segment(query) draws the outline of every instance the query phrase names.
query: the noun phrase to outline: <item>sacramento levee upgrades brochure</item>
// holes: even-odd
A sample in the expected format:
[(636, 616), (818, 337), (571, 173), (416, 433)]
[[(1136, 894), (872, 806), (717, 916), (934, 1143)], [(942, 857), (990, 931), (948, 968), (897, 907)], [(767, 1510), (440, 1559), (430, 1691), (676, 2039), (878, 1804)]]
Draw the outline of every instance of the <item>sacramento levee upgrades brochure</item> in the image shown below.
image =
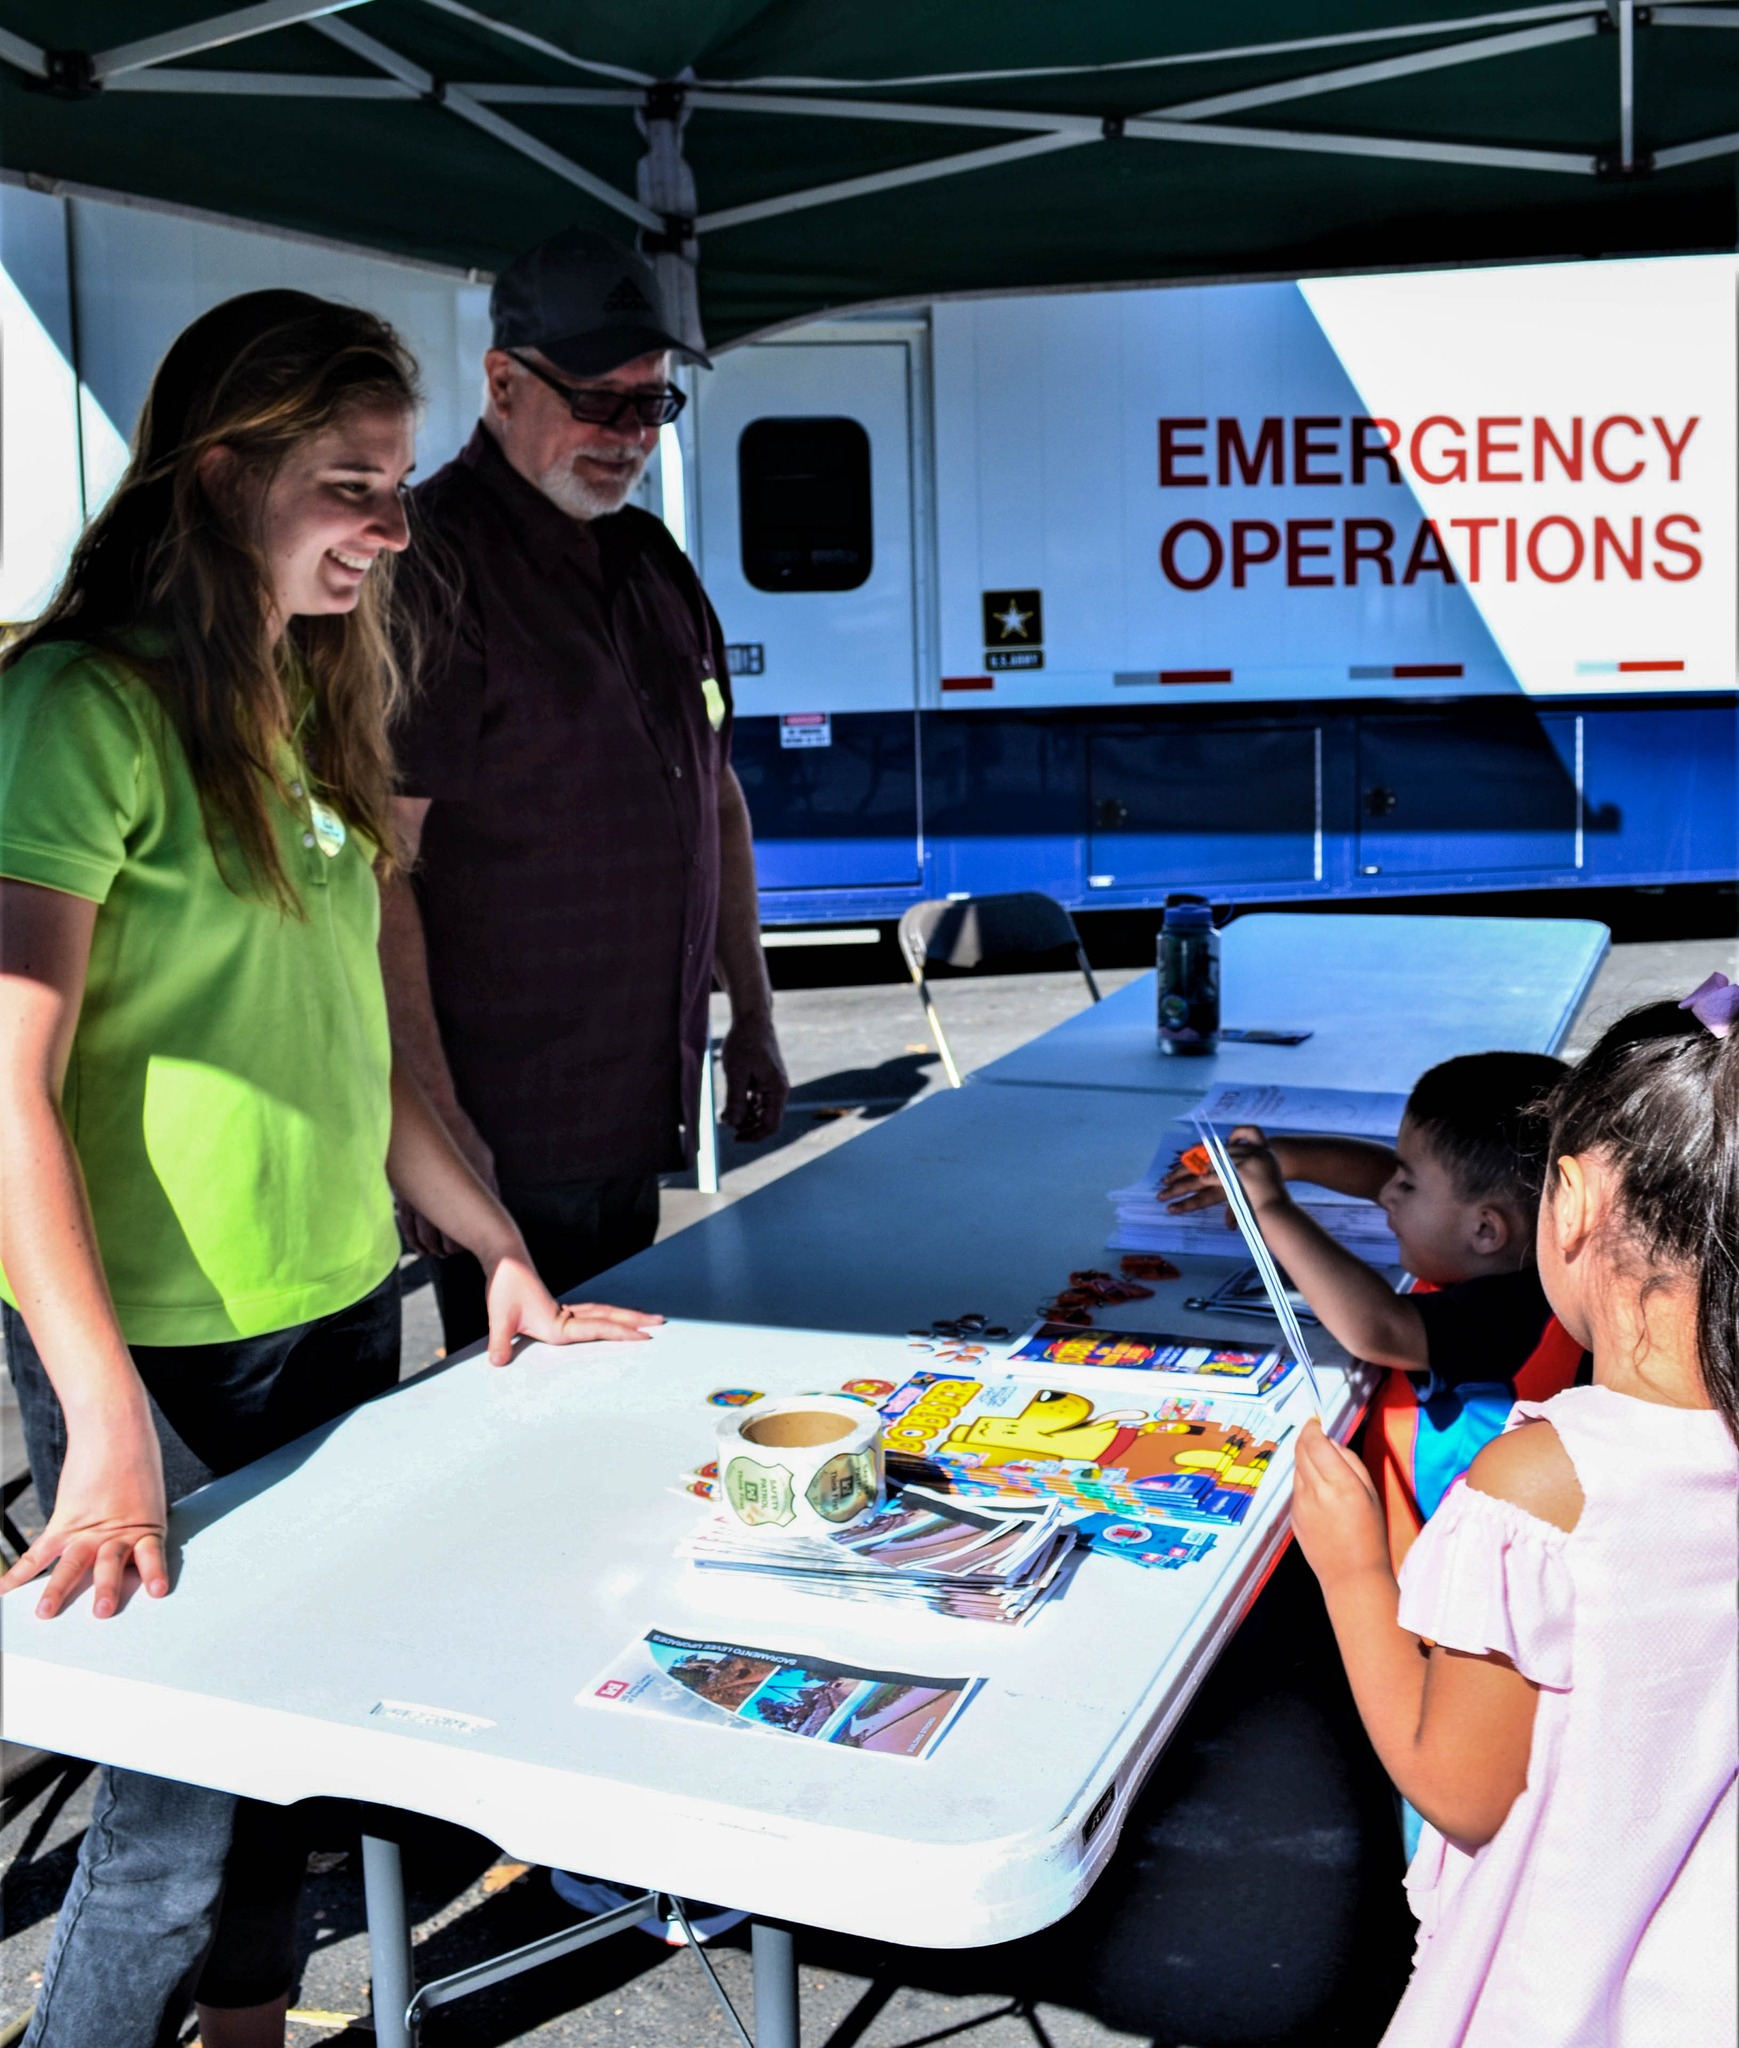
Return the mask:
[(869, 1670), (798, 1652), (768, 1651), (732, 1642), (692, 1639), (654, 1630), (635, 1643), (575, 1699), (576, 1703), (627, 1709), (671, 1719), (806, 1738), (849, 1749), (906, 1758), (928, 1757), (983, 1680)]

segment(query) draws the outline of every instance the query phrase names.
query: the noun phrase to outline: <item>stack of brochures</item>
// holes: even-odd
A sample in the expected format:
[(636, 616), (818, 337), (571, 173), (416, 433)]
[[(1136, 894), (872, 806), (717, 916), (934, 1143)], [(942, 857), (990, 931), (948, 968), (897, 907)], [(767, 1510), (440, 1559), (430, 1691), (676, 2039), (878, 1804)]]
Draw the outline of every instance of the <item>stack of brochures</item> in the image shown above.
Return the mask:
[(1004, 1507), (967, 1503), (911, 1485), (895, 1495), (882, 1512), (818, 1538), (769, 1530), (748, 1531), (731, 1515), (717, 1515), (699, 1524), (678, 1551), (703, 1568), (752, 1573), (839, 1597), (916, 1604), (959, 1618), (1014, 1623), (1027, 1619), (1055, 1586), (1064, 1561), (1076, 1544), (1071, 1517), (1061, 1500)]
[(1061, 1385), (1041, 1376), (970, 1377), (926, 1372), (917, 1373), (882, 1404), (889, 1476), (900, 1482), (973, 1497), (1062, 1499), (1078, 1510), (1226, 1526), (1242, 1522), (1286, 1430), (1266, 1403), (1249, 1395), (1165, 1394), (1129, 1375), (1089, 1370), (1055, 1374)]
[[(1238, 1125), (1255, 1125), (1269, 1138), (1285, 1135), (1343, 1135), (1394, 1143), (1407, 1098), (1405, 1094), (1268, 1084), (1220, 1083), (1165, 1132), (1146, 1173), (1136, 1184), (1110, 1192), (1117, 1219), (1107, 1243), (1114, 1249), (1238, 1257), (1242, 1248), (1223, 1205), (1179, 1213), (1166, 1208), (1157, 1191), (1179, 1155), (1198, 1141), (1194, 1118), (1207, 1123), (1224, 1139)], [(1401, 1254), (1378, 1204), (1300, 1181), (1290, 1184), (1295, 1201), (1333, 1237), (1368, 1263), (1398, 1265)]]

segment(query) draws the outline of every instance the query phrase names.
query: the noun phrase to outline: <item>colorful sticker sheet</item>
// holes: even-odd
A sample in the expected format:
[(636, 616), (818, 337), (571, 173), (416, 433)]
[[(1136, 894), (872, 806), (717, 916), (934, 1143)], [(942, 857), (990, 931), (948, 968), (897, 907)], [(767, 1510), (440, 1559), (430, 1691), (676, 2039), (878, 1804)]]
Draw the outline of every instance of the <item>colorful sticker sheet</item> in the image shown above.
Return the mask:
[(1227, 1526), (1243, 1521), (1283, 1432), (1269, 1409), (1248, 1396), (1181, 1394), (1156, 1399), (1154, 1389), (1136, 1384), (1106, 1392), (1004, 1375), (980, 1378), (919, 1372), (882, 1406), (890, 1478), (982, 1497), (1059, 1497), (1081, 1509)]
[(1008, 1356), (1011, 1370), (1033, 1365), (1062, 1368), (1097, 1369), (1151, 1373), (1176, 1391), (1265, 1394), (1292, 1370), (1293, 1359), (1281, 1348), (1250, 1348), (1166, 1335), (1081, 1328), (1058, 1322), (1041, 1322)]
[(758, 1730), (876, 1754), (915, 1759), (931, 1755), (982, 1681), (967, 1677), (936, 1677), (866, 1669), (803, 1653), (764, 1650), (733, 1642), (692, 1639), (653, 1629), (633, 1644), (576, 1697), (576, 1703), (737, 1730)]

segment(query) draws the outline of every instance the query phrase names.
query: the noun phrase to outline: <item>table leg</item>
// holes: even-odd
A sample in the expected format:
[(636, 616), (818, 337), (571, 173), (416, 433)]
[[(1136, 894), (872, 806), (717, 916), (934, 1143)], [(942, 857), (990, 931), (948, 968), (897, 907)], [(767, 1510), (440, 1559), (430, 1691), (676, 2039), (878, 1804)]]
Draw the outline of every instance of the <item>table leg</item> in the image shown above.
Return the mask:
[(700, 1074), (700, 1089), (697, 1116), (697, 1190), (712, 1195), (720, 1192), (718, 1127), (714, 1065), (714, 1046), (709, 1032), (703, 1053)]
[(755, 2033), (756, 2048), (800, 2048), (798, 1986), (793, 1932), (790, 1928), (759, 1920), (753, 1921), (752, 1942)]
[(405, 2016), (412, 1996), (411, 1945), (399, 1845), (392, 1840), (363, 1833), (362, 1848), (366, 1913), (370, 1944), (374, 2033), (378, 2048), (414, 2048)]

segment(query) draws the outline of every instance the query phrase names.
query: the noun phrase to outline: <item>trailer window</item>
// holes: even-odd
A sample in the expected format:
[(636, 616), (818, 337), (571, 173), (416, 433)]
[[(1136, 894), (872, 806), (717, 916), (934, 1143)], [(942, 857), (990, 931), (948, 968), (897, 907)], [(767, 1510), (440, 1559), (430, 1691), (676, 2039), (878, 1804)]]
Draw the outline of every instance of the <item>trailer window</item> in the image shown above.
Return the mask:
[(873, 566), (870, 442), (861, 423), (845, 417), (765, 417), (749, 423), (738, 443), (742, 572), (751, 586), (762, 591), (847, 591), (867, 582)]

